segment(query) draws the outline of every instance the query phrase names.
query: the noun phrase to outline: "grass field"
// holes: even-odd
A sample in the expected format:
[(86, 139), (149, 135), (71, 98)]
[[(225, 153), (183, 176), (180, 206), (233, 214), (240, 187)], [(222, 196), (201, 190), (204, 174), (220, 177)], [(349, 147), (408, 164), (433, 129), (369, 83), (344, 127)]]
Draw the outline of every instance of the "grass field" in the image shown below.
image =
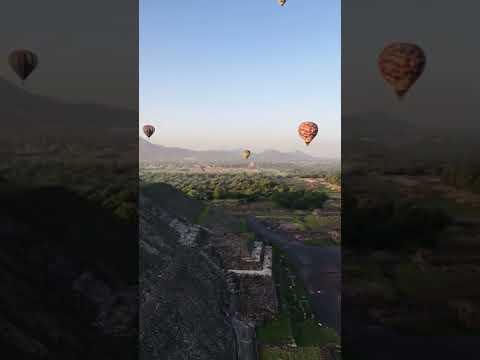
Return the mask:
[(307, 347), (291, 349), (287, 348), (275, 347), (263, 347), (260, 352), (260, 358), (263, 360), (322, 360), (326, 359), (323, 355), (321, 349), (318, 347)]
[(202, 211), (199, 216), (198, 216), (196, 220), (196, 224), (200, 225), (204, 225), (209, 215), (210, 208), (207, 205)]
[(293, 334), (290, 317), (289, 318), (288, 314), (283, 313), (275, 319), (271, 321), (263, 326), (258, 328), (257, 333), (257, 340), (263, 344), (281, 345), (285, 345), (290, 343), (293, 338)]
[[(257, 329), (257, 341), (263, 347), (261, 360), (270, 359), (318, 359), (321, 347), (331, 344), (339, 344), (340, 339), (334, 330), (326, 327), (321, 327), (314, 319), (308, 300), (306, 290), (289, 263), (284, 253), (278, 247), (273, 246), (274, 257), (273, 268), (274, 277), (276, 282), (280, 308), (280, 313), (277, 318), (265, 324)], [(290, 349), (291, 344), (297, 346)]]
[(319, 346), (324, 346), (330, 344), (338, 344), (340, 341), (338, 334), (332, 329), (325, 327), (319, 327), (316, 321), (312, 320), (306, 320), (301, 322), (295, 323), (294, 330), (294, 334), (296, 342), (299, 347)]

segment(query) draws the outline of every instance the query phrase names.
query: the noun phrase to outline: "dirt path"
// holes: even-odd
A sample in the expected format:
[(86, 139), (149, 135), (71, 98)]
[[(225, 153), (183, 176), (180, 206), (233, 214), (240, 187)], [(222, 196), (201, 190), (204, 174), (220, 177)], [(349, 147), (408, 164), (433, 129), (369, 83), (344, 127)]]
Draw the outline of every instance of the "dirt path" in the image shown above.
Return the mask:
[(257, 355), (255, 337), (255, 327), (251, 324), (247, 322), (239, 320), (234, 318), (232, 322), (236, 334), (237, 340), (237, 360), (257, 360)]

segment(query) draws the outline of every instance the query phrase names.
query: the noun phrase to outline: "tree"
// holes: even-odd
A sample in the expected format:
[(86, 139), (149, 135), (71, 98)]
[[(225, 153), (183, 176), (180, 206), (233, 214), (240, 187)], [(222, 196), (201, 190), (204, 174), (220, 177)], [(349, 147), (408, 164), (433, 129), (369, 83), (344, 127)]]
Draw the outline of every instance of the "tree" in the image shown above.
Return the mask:
[(225, 196), (225, 192), (223, 188), (219, 185), (217, 185), (214, 190), (212, 195), (213, 199), (221, 199)]

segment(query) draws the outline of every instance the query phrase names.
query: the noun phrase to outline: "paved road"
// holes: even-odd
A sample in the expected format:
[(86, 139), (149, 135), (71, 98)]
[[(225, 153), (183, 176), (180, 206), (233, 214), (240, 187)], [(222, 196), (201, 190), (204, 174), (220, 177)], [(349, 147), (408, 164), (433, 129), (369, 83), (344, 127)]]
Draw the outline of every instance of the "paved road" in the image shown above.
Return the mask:
[(341, 281), (340, 277), (341, 253), (339, 247), (329, 247), (307, 246), (297, 241), (287, 233), (270, 230), (255, 218), (251, 217), (248, 220), (248, 224), (251, 230), (255, 232), (257, 236), (281, 247), (286, 253), (290, 260), (296, 267), (309, 294), (311, 306), (315, 316), (318, 321), (329, 327), (334, 328), (339, 334), (341, 325), (340, 316), (340, 312), (341, 308), (340, 303)]

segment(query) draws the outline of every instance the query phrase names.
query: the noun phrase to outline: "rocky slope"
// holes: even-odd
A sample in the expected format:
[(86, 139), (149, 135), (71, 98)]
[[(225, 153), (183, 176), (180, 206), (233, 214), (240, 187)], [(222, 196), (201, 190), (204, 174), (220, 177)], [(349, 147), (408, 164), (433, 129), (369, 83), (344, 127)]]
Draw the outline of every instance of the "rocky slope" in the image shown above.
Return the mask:
[[(230, 313), (230, 296), (227, 289), (226, 276), (215, 253), (209, 245), (207, 233), (198, 226), (192, 224), (186, 219), (190, 216), (181, 217), (175, 209), (169, 209), (174, 203), (189, 201), (183, 195), (174, 191), (166, 191), (164, 185), (154, 185), (140, 194), (140, 294), (140, 344), (141, 358), (145, 360), (161, 359), (166, 360), (220, 359), (225, 360), (236, 360), (236, 341)], [(155, 199), (155, 186), (160, 193), (169, 195), (162, 200)], [(192, 203), (190, 210), (199, 204)]]

